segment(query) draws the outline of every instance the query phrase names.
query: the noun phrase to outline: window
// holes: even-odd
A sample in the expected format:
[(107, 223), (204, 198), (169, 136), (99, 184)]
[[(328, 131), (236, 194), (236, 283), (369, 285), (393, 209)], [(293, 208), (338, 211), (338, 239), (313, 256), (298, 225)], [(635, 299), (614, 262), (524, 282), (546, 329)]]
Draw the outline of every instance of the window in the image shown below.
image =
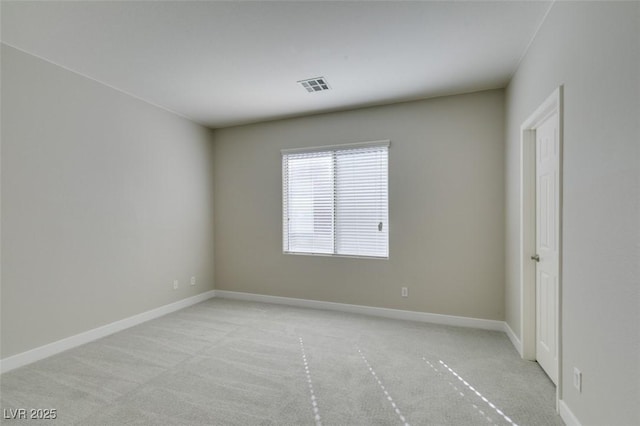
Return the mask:
[(375, 257), (388, 258), (388, 153), (389, 141), (356, 144), (282, 151), (283, 181), (283, 249), (285, 253), (299, 253)]

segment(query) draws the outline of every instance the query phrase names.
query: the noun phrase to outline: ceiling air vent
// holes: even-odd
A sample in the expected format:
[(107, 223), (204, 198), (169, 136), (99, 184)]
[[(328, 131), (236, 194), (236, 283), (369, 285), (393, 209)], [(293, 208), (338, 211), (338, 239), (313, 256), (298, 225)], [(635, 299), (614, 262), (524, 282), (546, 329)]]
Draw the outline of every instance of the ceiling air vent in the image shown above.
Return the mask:
[(299, 81), (297, 82), (304, 87), (308, 92), (318, 92), (322, 91), (329, 90), (329, 87), (324, 77), (318, 77)]

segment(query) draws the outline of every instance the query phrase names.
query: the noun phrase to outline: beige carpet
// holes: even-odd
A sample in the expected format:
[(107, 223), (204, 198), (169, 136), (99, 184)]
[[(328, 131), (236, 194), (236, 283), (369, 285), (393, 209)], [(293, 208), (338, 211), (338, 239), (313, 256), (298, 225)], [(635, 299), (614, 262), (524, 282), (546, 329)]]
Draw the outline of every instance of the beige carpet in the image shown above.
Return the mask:
[(3, 424), (116, 425), (514, 425), (563, 425), (555, 410), (555, 388), (536, 363), (521, 360), (504, 333), (376, 318), (352, 314), (215, 299), (194, 306), (10, 372), (0, 377), (0, 403), (5, 418), (14, 409), (57, 409), (56, 421), (3, 420)]

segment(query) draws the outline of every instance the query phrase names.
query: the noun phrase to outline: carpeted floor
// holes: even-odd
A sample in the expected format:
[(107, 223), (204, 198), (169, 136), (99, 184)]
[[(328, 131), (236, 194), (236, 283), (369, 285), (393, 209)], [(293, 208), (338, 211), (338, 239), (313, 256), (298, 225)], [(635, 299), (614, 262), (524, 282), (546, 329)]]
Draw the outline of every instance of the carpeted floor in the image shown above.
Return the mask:
[[(3, 418), (19, 408), (32, 409), (56, 409), (58, 425), (347, 425), (563, 425), (555, 410), (555, 387), (535, 362), (522, 361), (504, 333), (384, 319), (352, 314), (219, 299), (213, 299), (2, 375), (0, 384)], [(2, 420), (6, 424), (51, 423), (44, 420)]]

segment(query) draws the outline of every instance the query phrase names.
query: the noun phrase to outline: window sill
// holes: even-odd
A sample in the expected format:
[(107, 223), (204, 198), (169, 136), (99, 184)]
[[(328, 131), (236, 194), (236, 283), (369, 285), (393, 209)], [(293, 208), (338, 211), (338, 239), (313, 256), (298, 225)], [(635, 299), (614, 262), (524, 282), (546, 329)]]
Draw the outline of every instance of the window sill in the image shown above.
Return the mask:
[(338, 254), (318, 253), (296, 252), (289, 252), (283, 251), (283, 255), (307, 256), (319, 257), (340, 258), (364, 259), (375, 260), (389, 260), (389, 257), (368, 256), (356, 255), (346, 255)]

